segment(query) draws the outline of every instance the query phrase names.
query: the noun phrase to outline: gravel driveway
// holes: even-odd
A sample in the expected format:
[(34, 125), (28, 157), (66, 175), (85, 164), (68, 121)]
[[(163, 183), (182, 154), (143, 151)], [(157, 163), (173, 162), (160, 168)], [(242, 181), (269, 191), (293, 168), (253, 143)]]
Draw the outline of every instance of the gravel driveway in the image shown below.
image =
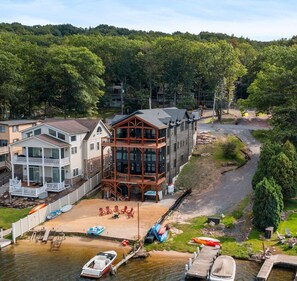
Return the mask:
[(207, 189), (202, 193), (194, 190), (190, 196), (182, 203), (175, 215), (175, 219), (178, 221), (183, 221), (187, 219), (203, 215), (207, 216), (224, 213), (231, 211), (242, 200), (251, 193), (252, 189), (251, 181), (257, 167), (260, 149), (260, 143), (254, 139), (251, 134), (251, 130), (259, 129), (263, 128), (261, 126), (233, 125), (216, 125), (213, 127), (209, 124), (199, 124), (199, 130), (212, 132), (215, 134), (233, 134), (239, 137), (246, 145), (249, 148), (251, 159), (242, 167), (222, 175), (218, 179), (214, 179), (215, 184)]

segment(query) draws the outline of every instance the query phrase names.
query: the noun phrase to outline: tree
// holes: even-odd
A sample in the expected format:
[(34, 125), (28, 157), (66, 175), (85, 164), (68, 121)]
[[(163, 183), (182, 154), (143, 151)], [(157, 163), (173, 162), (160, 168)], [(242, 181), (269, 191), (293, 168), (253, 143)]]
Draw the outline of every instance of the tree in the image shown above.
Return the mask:
[(277, 155), (281, 150), (281, 145), (278, 143), (267, 142), (262, 146), (260, 155), (256, 172), (254, 176), (253, 175), (252, 183), (254, 190), (256, 186), (264, 177), (268, 177), (271, 175), (270, 168), (268, 164), (273, 156)]
[(268, 165), (270, 168), (270, 174), (281, 188), (282, 192), (284, 198), (291, 198), (295, 196), (296, 194), (296, 189), (294, 181), (294, 173), (293, 164), (287, 156), (282, 152), (281, 152), (277, 155), (272, 157)]
[(264, 231), (266, 227), (274, 227), (276, 230), (280, 222), (281, 217), (281, 213), (283, 209), (283, 200), (282, 195), (280, 191), (280, 188), (272, 178), (267, 179), (265, 176), (263, 180), (258, 183), (255, 190), (255, 197), (253, 207), (253, 218), (254, 216), (253, 222), (256, 228), (260, 230), (260, 231)]

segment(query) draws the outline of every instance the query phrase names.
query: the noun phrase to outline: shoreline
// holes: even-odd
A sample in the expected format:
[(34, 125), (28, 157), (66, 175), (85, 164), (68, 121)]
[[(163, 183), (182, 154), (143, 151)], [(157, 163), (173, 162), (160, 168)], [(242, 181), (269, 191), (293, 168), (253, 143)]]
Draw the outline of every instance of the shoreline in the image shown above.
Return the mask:
[[(64, 244), (65, 245), (69, 246), (74, 245), (77, 247), (101, 247), (112, 248), (116, 250), (120, 250), (124, 249), (129, 250), (133, 248), (129, 245), (124, 247), (117, 241), (113, 241), (105, 240), (94, 238), (87, 237), (71, 236), (66, 236), (66, 238), (62, 243), (61, 248)], [(192, 257), (194, 253), (181, 252), (170, 250), (156, 251), (158, 250), (147, 251), (151, 257)], [(36, 247), (40, 246), (44, 247), (44, 244), (36, 243), (31, 241), (27, 239), (18, 239), (16, 245), (19, 244), (31, 244), (31, 246), (33, 242)], [(48, 246), (50, 245), (49, 243)]]

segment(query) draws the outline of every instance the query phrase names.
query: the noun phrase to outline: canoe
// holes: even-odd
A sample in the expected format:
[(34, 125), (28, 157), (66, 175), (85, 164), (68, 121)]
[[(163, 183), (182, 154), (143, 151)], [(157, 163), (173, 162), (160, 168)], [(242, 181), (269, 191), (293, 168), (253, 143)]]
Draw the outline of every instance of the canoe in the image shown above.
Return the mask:
[(196, 243), (207, 246), (216, 247), (221, 247), (221, 245), (219, 241), (219, 240), (211, 238), (205, 237), (195, 237), (191, 239)]
[(233, 281), (235, 280), (236, 270), (236, 263), (234, 259), (230, 256), (222, 255), (215, 260), (210, 272), (209, 280), (212, 281)]
[(49, 213), (46, 217), (47, 220), (50, 220), (62, 214), (61, 210), (59, 209), (57, 210), (55, 210)]
[(29, 211), (29, 215), (34, 213), (43, 208), (47, 206), (45, 205), (47, 204), (44, 203), (40, 204), (36, 206)]
[(117, 255), (116, 251), (110, 250), (112, 251), (107, 251), (98, 253), (98, 254), (89, 260), (83, 267), (81, 272), (81, 276), (91, 278), (99, 278), (106, 274), (110, 269), (113, 261), (116, 259)]
[(105, 229), (105, 227), (101, 226), (92, 226), (94, 227), (90, 227), (87, 232), (87, 235), (92, 235), (99, 236)]
[(64, 213), (70, 211), (72, 209), (73, 205), (66, 205), (64, 206), (60, 209), (62, 213)]

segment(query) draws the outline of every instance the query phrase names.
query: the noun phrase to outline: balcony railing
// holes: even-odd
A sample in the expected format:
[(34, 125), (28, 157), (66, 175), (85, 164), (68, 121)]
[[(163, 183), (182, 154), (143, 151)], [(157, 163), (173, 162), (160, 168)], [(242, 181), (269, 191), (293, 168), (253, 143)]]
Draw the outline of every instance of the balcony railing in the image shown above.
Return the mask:
[(65, 189), (65, 183), (64, 181), (60, 183), (46, 183), (42, 186), (30, 187), (22, 187), (22, 181), (20, 180), (14, 179), (10, 179), (9, 182), (9, 192), (13, 195), (15, 196), (30, 197), (38, 198), (40, 194), (46, 191), (55, 192), (59, 192)]
[[(28, 157), (28, 164), (31, 165), (42, 165), (43, 162), (45, 166), (60, 166), (58, 165), (64, 166), (70, 164), (70, 160), (69, 157), (67, 157), (60, 159), (47, 158), (35, 157)], [(13, 159), (13, 164), (19, 164), (23, 165), (27, 163), (27, 157), (25, 156), (15, 156)]]
[(38, 198), (40, 194), (44, 193), (45, 192), (47, 187), (46, 182), (43, 186), (39, 187), (22, 187), (22, 184), (21, 180), (14, 179), (10, 179), (9, 182), (9, 190), (10, 194), (14, 196), (31, 197)]
[[(136, 174), (130, 174), (130, 178), (128, 174), (124, 173), (117, 172), (115, 173), (112, 171), (105, 170), (103, 174), (103, 179), (111, 179), (115, 178), (119, 180), (128, 181), (132, 181), (130, 182), (137, 181), (141, 181), (142, 179), (142, 175)], [(157, 174), (157, 178), (156, 175), (156, 173), (148, 173), (146, 172), (143, 177), (144, 181), (149, 181), (154, 182), (163, 178), (165, 178), (165, 174), (164, 172), (160, 173)]]
[(161, 137), (157, 139), (153, 139), (131, 138), (133, 137), (127, 138), (121, 138), (105, 137), (107, 138), (102, 138), (102, 142), (103, 146), (114, 146), (115, 144), (122, 145), (145, 146), (149, 146), (154, 147), (160, 144), (166, 144), (166, 139), (165, 137)]

